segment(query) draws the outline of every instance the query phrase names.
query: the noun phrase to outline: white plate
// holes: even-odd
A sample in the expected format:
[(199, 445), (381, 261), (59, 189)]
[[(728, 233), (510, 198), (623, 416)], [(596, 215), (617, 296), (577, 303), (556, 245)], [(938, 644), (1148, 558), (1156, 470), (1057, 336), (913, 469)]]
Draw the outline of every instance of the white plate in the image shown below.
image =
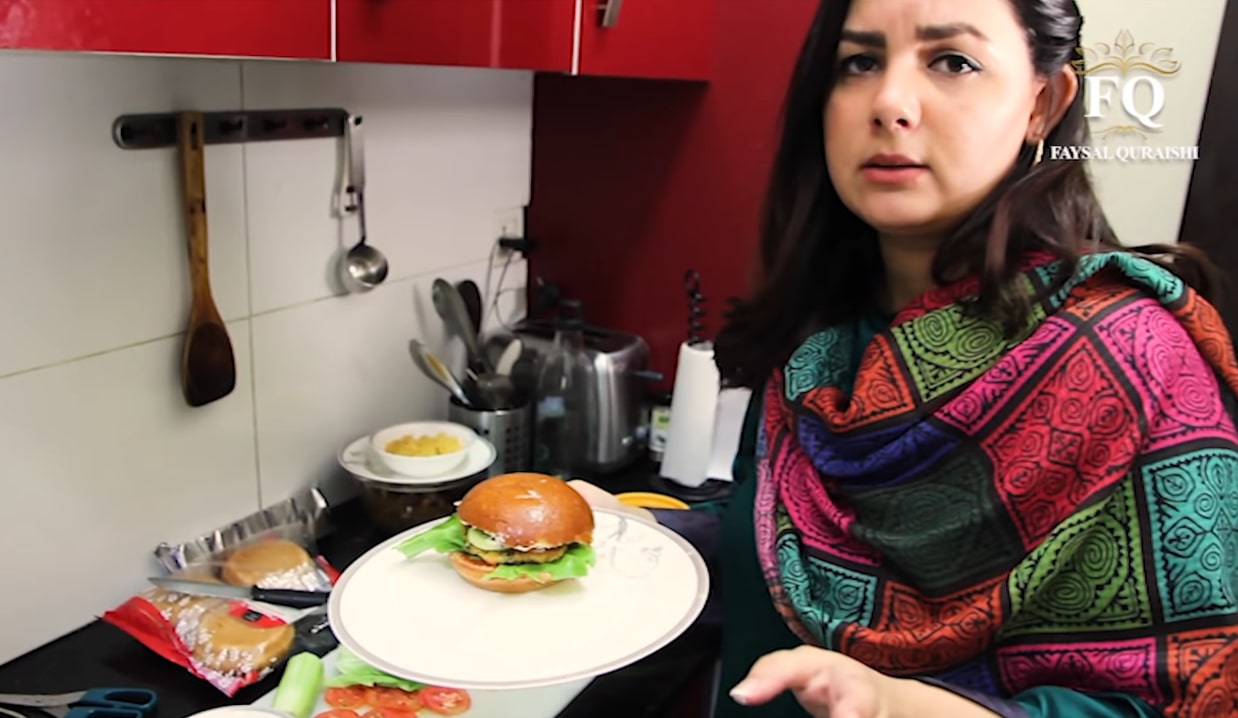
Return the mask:
[(346, 570), (333, 590), (329, 604), (330, 624), (340, 643), (373, 666), (394, 675), (421, 682), (470, 689), (512, 689), (548, 686), (596, 676), (629, 665), (661, 648), (685, 631), (702, 611), (710, 588), (706, 565), (695, 549), (677, 534), (660, 526), (602, 509), (595, 509), (594, 546), (598, 562), (586, 577), (524, 594), (502, 594), (473, 587), (455, 573), (445, 556), (431, 551), (409, 560), (395, 548), (397, 544), (443, 520), (436, 520), (397, 535), (365, 554)]
[(410, 477), (393, 472), (374, 456), (370, 444), (369, 436), (360, 437), (341, 449), (337, 457), (339, 464), (351, 474), (361, 479), (391, 484), (414, 485), (435, 485), (471, 476), (489, 469), (497, 457), (497, 452), (493, 444), (480, 435), (471, 443), (467, 456), (462, 463), (450, 471), (437, 476), (427, 477)]

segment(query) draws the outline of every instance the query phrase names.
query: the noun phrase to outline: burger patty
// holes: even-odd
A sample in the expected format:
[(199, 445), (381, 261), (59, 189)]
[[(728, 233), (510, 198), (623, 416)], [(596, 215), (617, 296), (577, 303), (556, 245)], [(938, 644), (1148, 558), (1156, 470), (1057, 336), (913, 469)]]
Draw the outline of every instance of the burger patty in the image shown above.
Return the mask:
[(486, 551), (470, 544), (467, 548), (468, 553), (485, 562), (493, 565), (531, 563), (549, 563), (562, 557), (566, 552), (566, 546), (547, 549), (536, 549), (528, 551), (509, 550), (505, 551)]

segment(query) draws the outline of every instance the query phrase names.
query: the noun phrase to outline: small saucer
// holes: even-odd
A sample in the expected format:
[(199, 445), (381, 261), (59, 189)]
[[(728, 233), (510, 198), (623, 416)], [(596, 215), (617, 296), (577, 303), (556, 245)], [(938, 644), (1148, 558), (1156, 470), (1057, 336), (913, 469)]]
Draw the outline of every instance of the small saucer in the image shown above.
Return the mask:
[(341, 449), (337, 457), (339, 464), (352, 475), (360, 480), (389, 484), (410, 485), (437, 485), (469, 477), (489, 469), (497, 457), (497, 452), (493, 444), (480, 435), (471, 444), (467, 455), (461, 463), (449, 471), (439, 475), (427, 477), (410, 477), (393, 472), (373, 456), (368, 435), (357, 439)]

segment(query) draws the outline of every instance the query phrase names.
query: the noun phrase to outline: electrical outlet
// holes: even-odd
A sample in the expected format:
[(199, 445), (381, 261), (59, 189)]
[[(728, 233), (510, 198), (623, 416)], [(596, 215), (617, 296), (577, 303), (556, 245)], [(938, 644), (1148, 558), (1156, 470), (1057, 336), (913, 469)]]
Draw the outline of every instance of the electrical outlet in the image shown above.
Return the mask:
[[(524, 207), (514, 207), (496, 212), (495, 217), (495, 240), (496, 244), (500, 238), (524, 238)], [(514, 250), (507, 249), (499, 246), (494, 255), (496, 262), (505, 262), (511, 259), (519, 259), (518, 255), (514, 257), (508, 255), (515, 255)]]
[(516, 207), (498, 211), (495, 216), (496, 239), (503, 237), (509, 237), (520, 238), (524, 237), (524, 207)]

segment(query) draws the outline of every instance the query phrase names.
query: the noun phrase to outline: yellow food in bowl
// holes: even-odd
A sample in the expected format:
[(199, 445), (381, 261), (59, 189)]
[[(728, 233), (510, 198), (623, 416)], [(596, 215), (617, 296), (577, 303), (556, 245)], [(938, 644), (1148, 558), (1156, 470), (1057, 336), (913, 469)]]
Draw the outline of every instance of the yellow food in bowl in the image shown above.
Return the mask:
[(434, 456), (459, 452), (463, 447), (463, 442), (456, 436), (443, 432), (437, 434), (416, 436), (404, 435), (387, 443), (384, 448), (388, 453), (409, 456)]

